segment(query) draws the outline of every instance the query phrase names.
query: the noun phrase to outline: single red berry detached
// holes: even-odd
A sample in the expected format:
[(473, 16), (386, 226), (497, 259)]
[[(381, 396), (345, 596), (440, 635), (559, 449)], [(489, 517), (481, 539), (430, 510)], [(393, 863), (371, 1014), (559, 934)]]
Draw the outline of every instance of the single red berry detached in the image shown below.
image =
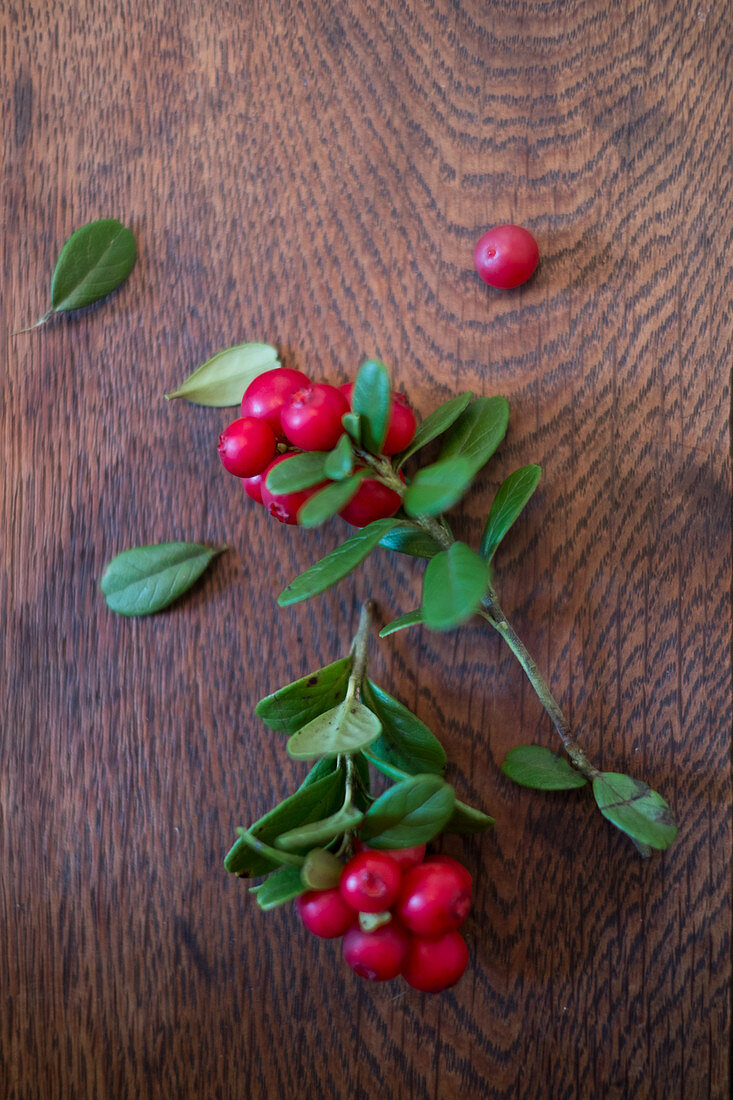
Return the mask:
[(276, 449), (276, 439), (274, 431), (266, 421), (250, 417), (242, 417), (230, 424), (219, 436), (218, 451), (222, 463), (229, 472), (241, 478), (254, 476), (260, 474), (272, 459)]
[(456, 861), (426, 861), (422, 864), (412, 868), (405, 873), (396, 912), (407, 928), (419, 936), (434, 937), (458, 929), (465, 919), (470, 909), (472, 894), (472, 882), (470, 874)]
[(525, 228), (515, 225), (500, 225), (491, 229), (480, 238), (474, 249), (474, 262), (478, 273), (482, 280), (495, 288), (510, 289), (518, 286), (528, 280), (535, 270), (539, 259), (539, 249), (533, 236)]
[(410, 939), (407, 933), (396, 921), (393, 920), (371, 932), (364, 932), (358, 925), (352, 928), (345, 934), (343, 942), (343, 952), (345, 960), (358, 976), (374, 981), (384, 981), (393, 979), (401, 973), (408, 954)]
[(342, 898), (338, 888), (319, 891), (309, 891), (296, 898), (296, 906), (305, 927), (316, 936), (323, 938), (335, 938), (343, 935), (358, 921), (355, 912)]
[[(393, 393), (390, 417), (386, 436), (382, 449), (383, 455), (391, 456), (405, 449), (413, 440), (417, 425), (416, 417), (409, 404), (405, 395), (401, 393)], [(339, 388), (346, 398), (351, 409), (351, 403), (354, 383), (344, 383)]]
[(257, 376), (246, 389), (241, 404), (241, 415), (254, 417), (268, 422), (278, 438), (282, 437), (281, 413), (284, 403), (298, 390), (309, 385), (309, 379), (302, 372), (288, 368), (279, 367)]
[(377, 519), (392, 517), (400, 509), (402, 501), (400, 495), (376, 479), (367, 478), (362, 483), (351, 501), (337, 514), (355, 527), (363, 527)]
[(459, 932), (453, 931), (436, 938), (412, 937), (403, 969), (403, 976), (409, 985), (422, 992), (435, 993), (443, 991), (456, 983), (464, 972), (468, 963), (468, 950), (465, 941)]
[(334, 447), (343, 433), (342, 417), (348, 410), (348, 404), (344, 396), (336, 387), (326, 384), (314, 384), (298, 390), (293, 394), (283, 408), (281, 417), (283, 431), (290, 442), (304, 451), (327, 451)]
[(273, 467), (291, 456), (287, 455), (280, 455), (275, 458), (267, 468), (262, 476), (261, 488), (262, 502), (272, 516), (281, 522), (290, 525), (297, 525), (297, 516), (304, 503), (327, 483), (323, 482), (305, 490), (281, 494), (274, 494), (267, 487), (266, 481), (267, 475)]
[(343, 899), (357, 912), (376, 913), (389, 909), (399, 897), (402, 877), (401, 870), (397, 863), (384, 853), (377, 851), (364, 850), (353, 857), (345, 866), (341, 876), (339, 887)]

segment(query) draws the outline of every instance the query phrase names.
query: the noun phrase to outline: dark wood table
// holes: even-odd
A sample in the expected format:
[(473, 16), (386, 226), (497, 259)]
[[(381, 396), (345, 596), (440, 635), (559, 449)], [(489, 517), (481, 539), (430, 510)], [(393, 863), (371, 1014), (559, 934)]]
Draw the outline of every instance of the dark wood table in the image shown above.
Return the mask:
[[(0, 909), (4, 950), (0, 952), (0, 1093), (10, 1098), (124, 1097), (721, 1098), (728, 1096), (731, 800), (729, 372), (731, 368), (730, 19), (723, 2), (378, 2), (224, 3), (7, 0), (0, 39), (3, 116), (1, 606)], [(364, 595), (372, 595), (383, 621), (417, 605), (422, 567), (387, 552), (317, 601), (278, 611), (274, 598), (287, 581), (344, 535), (337, 522), (313, 533), (276, 527), (219, 468), (215, 439), (231, 414), (165, 402), (162, 396), (215, 351), (249, 339), (276, 343), (286, 364), (341, 383), (368, 354), (383, 357), (422, 415), (458, 390), (506, 394), (513, 409), (508, 437), (455, 520), (460, 535), (478, 539), (493, 489), (518, 464), (542, 463), (542, 486), (496, 560), (501, 598), (599, 766), (641, 776), (670, 800), (681, 828), (666, 855), (644, 862), (581, 793), (544, 795), (515, 788), (498, 771), (506, 750), (523, 741), (554, 745), (552, 730), (512, 658), (481, 624), (440, 636), (413, 630), (373, 644), (374, 675), (432, 725), (446, 744), (458, 789), (497, 817), (491, 835), (443, 842), (476, 876), (469, 973), (454, 990), (435, 998), (358, 981), (340, 961), (338, 946), (306, 936), (290, 906), (266, 915), (221, 863), (235, 830), (289, 791), (304, 773), (252, 713), (261, 695), (345, 652)], [(97, 585), (109, 557), (136, 543), (185, 538), (231, 545), (204, 581), (168, 614), (128, 621), (107, 611)], [(129, 282), (108, 301), (12, 341), (7, 334), (45, 311), (53, 261), (73, 228), (107, 215), (133, 227), (141, 254)], [(472, 243), (489, 224), (521, 222), (536, 235), (543, 259), (534, 279), (516, 292), (492, 292), (473, 272)]]

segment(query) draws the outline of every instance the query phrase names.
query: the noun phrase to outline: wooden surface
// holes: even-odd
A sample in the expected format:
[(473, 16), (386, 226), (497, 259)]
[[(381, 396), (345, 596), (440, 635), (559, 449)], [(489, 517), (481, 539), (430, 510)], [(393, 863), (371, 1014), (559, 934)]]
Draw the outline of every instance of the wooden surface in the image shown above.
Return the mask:
[[(6, 0), (0, 37), (3, 135), (0, 576), (2, 739), (0, 750), (0, 1094), (10, 1097), (432, 1098), (722, 1098), (728, 1096), (731, 800), (729, 375), (731, 363), (730, 23), (723, 0), (588, 2), (180, 2)], [(397, 985), (373, 988), (345, 971), (337, 946), (307, 937), (289, 909), (263, 915), (221, 862), (235, 830), (292, 788), (303, 772), (252, 715), (261, 694), (345, 652), (362, 595), (372, 593), (385, 620), (416, 605), (421, 565), (386, 554), (318, 601), (279, 612), (274, 599), (285, 583), (345, 533), (334, 523), (317, 534), (276, 528), (219, 468), (214, 443), (229, 414), (163, 402), (161, 395), (216, 350), (249, 339), (276, 342), (286, 363), (341, 382), (371, 353), (383, 357), (422, 414), (459, 389), (508, 395), (513, 410), (508, 438), (455, 523), (462, 535), (478, 538), (491, 491), (516, 464), (541, 462), (543, 485), (496, 563), (501, 599), (601, 767), (637, 773), (669, 798), (682, 828), (669, 854), (643, 863), (582, 796), (524, 793), (503, 780), (497, 767), (511, 745), (554, 738), (513, 660), (479, 624), (442, 637), (412, 630), (374, 645), (373, 674), (433, 726), (446, 743), (459, 789), (496, 815), (492, 836), (444, 842), (476, 875), (470, 971), (454, 991), (431, 1000)], [(127, 621), (107, 613), (96, 586), (108, 558), (132, 544), (174, 538), (228, 542), (232, 548), (185, 603), (152, 620)], [(141, 257), (127, 285), (108, 302), (10, 342), (6, 333), (43, 313), (54, 257), (71, 230), (98, 216), (118, 216), (136, 231)], [(518, 221), (535, 232), (543, 259), (536, 277), (518, 292), (494, 293), (474, 276), (471, 246), (484, 227)]]

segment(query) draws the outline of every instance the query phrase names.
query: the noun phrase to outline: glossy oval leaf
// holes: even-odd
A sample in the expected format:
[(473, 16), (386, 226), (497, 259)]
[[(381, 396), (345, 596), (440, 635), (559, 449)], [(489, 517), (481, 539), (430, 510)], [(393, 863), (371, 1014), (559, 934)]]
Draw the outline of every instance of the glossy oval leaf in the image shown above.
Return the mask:
[(586, 778), (563, 757), (543, 746), (535, 745), (522, 745), (510, 750), (502, 765), (502, 772), (517, 784), (534, 789), (551, 790), (566, 790), (580, 788), (586, 785)]
[(422, 612), (425, 624), (435, 630), (448, 630), (471, 618), (478, 608), (489, 583), (489, 565), (463, 542), (454, 542), (448, 551), (444, 551), (432, 558), (427, 567), (423, 584)]
[(429, 533), (411, 523), (401, 523), (379, 540), (379, 545), (386, 549), (392, 550), (415, 557), (429, 559), (441, 551), (441, 547)]
[(386, 849), (402, 848), (429, 842), (443, 830), (452, 815), (455, 799), (454, 789), (435, 774), (415, 776), (397, 783), (382, 794), (372, 805), (364, 817), (360, 830), (360, 839), (373, 848)]
[(593, 779), (593, 792), (601, 814), (619, 829), (627, 834), (638, 844), (661, 850), (668, 848), (676, 837), (677, 829), (669, 806), (663, 798), (643, 782), (622, 773), (605, 772)]
[(362, 697), (364, 702), (376, 715), (381, 723), (382, 729), (381, 735), (370, 747), (371, 756), (380, 758), (406, 772), (413, 774), (433, 773), (442, 775), (446, 762), (446, 754), (442, 745), (425, 723), (400, 702), (368, 678), (362, 685)]
[(494, 453), (506, 433), (509, 417), (509, 404), (503, 396), (478, 398), (470, 404), (452, 426), (441, 451), (441, 458), (462, 456), (468, 460), (474, 473), (478, 472)]
[(307, 849), (327, 844), (349, 832), (355, 831), (363, 818), (363, 812), (353, 808), (347, 810), (342, 807), (335, 814), (307, 825), (302, 825), (279, 836), (275, 842), (275, 847), (288, 851)]
[(362, 434), (361, 417), (351, 412), (343, 415), (342, 422), (344, 429), (351, 439), (357, 446), (361, 446)]
[(349, 655), (287, 685), (259, 701), (256, 707), (256, 713), (271, 729), (288, 734), (295, 733), (319, 714), (331, 709), (345, 698), (349, 679), (353, 666), (353, 657)]
[(450, 833), (468, 835), (482, 832), (493, 826), (495, 822), (492, 817), (462, 801), (456, 799), (452, 815), (445, 827), (444, 831)]
[(352, 393), (352, 412), (361, 418), (361, 440), (366, 449), (376, 455), (380, 453), (387, 431), (391, 409), (392, 399), (389, 373), (385, 365), (377, 360), (371, 360), (364, 363), (357, 374)]
[(302, 880), (300, 869), (286, 865), (271, 874), (262, 883), (250, 888), (249, 892), (255, 895), (258, 904), (261, 909), (267, 911), (293, 900), (304, 893), (309, 888)]
[(433, 516), (447, 510), (460, 500), (470, 484), (475, 472), (471, 464), (466, 457), (460, 456), (446, 459), (418, 471), (404, 498), (404, 508), (409, 516)]
[(318, 484), (326, 479), (325, 470), (325, 463), (328, 456), (328, 452), (304, 452), (292, 456), (279, 463), (270, 470), (266, 479), (266, 485), (269, 491), (276, 494), (282, 494), (300, 491)]
[(441, 405), (430, 414), (418, 425), (411, 444), (399, 455), (397, 460), (399, 468), (417, 451), (448, 430), (469, 404), (473, 397), (472, 392), (466, 392), (451, 399)]
[(401, 616), (384, 626), (379, 632), (379, 637), (386, 637), (393, 633), (410, 627), (414, 625), (419, 625), (423, 623), (422, 609), (416, 609)]
[(378, 718), (358, 700), (347, 696), (343, 702), (313, 719), (290, 738), (287, 744), (287, 751), (294, 759), (313, 759), (323, 756), (336, 756), (342, 753), (354, 753), (375, 741), (381, 733), (381, 724)]
[(354, 456), (349, 436), (346, 432), (341, 437), (335, 448), (328, 455), (325, 462), (325, 475), (332, 480), (341, 480), (350, 476), (353, 470)]
[[(322, 818), (336, 812), (344, 801), (344, 780), (341, 770), (337, 769), (317, 781), (302, 787), (258, 820), (247, 832), (267, 846), (272, 846), (279, 835), (300, 826)], [(276, 869), (279, 865), (277, 861), (253, 851), (240, 835), (227, 854), (224, 862), (226, 870), (241, 877), (258, 877)]]
[(302, 527), (311, 528), (318, 526), (339, 513), (349, 502), (354, 497), (367, 474), (367, 471), (361, 471), (348, 479), (331, 483), (308, 499), (298, 513), (298, 522)]
[(363, 528), (329, 554), (308, 569), (287, 586), (278, 598), (279, 607), (288, 606), (309, 598), (324, 591), (341, 580), (367, 557), (383, 536), (395, 526), (398, 521), (393, 519), (383, 519), (374, 522)]
[(116, 219), (102, 219), (90, 223), (75, 231), (63, 246), (52, 277), (51, 296), (51, 312), (58, 312), (78, 309), (89, 305), (111, 293), (126, 279), (136, 261), (136, 244), (134, 234)]
[(192, 587), (213, 559), (227, 547), (213, 547), (187, 542), (172, 542), (133, 548), (119, 554), (109, 562), (100, 583), (101, 591), (110, 610), (126, 616), (142, 616), (161, 611)]
[(521, 513), (536, 489), (542, 474), (541, 466), (536, 465), (527, 465), (513, 472), (501, 485), (492, 504), (481, 541), (480, 554), (487, 562), (491, 561), (497, 548), (504, 537)]
[(253, 380), (261, 374), (279, 367), (280, 363), (276, 349), (270, 345), (259, 343), (246, 343), (222, 350), (192, 372), (175, 392), (166, 394), (167, 399), (184, 399), (188, 402), (207, 407), (230, 407), (239, 405), (246, 389)]

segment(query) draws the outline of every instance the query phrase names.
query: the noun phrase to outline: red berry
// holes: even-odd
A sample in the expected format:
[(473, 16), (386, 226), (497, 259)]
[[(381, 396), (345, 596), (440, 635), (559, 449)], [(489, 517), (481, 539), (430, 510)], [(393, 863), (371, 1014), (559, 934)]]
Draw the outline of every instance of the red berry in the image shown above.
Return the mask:
[(309, 379), (301, 371), (280, 367), (259, 375), (252, 381), (245, 391), (241, 404), (241, 416), (251, 416), (268, 422), (278, 438), (282, 437), (281, 412), (284, 404), (296, 391), (309, 384)]
[(468, 961), (468, 950), (465, 941), (459, 932), (453, 931), (436, 938), (429, 939), (420, 937), (412, 937), (403, 971), (403, 975), (408, 984), (420, 991), (431, 993), (437, 993), (455, 984), (465, 971)]
[(404, 877), (397, 908), (398, 915), (408, 929), (421, 936), (433, 937), (458, 929), (470, 911), (472, 892), (472, 880), (467, 870), (455, 860), (446, 857), (435, 861), (429, 860), (407, 871)]
[(250, 417), (242, 417), (230, 424), (219, 436), (218, 453), (223, 465), (230, 473), (241, 478), (254, 476), (261, 473), (272, 459), (276, 449), (276, 439), (275, 434), (268, 422)]
[[(392, 396), (392, 407), (386, 436), (382, 449), (382, 453), (388, 456), (394, 455), (405, 449), (412, 441), (415, 434), (417, 423), (415, 415), (408, 403), (405, 394), (395, 392)], [(349, 403), (350, 409), (354, 383), (344, 383), (339, 388)]]
[(297, 390), (282, 409), (282, 428), (290, 442), (304, 451), (328, 451), (334, 447), (343, 433), (342, 418), (348, 410), (348, 404), (344, 396), (336, 387), (326, 384), (314, 384)]
[(504, 289), (514, 288), (528, 280), (537, 267), (539, 256), (538, 246), (533, 236), (524, 228), (514, 225), (500, 225), (491, 229), (483, 235), (477, 243), (474, 250), (474, 262), (478, 273), (482, 280), (493, 287)]
[(402, 849), (385, 849), (384, 854), (389, 856), (393, 860), (398, 863), (403, 872), (414, 866), (421, 864), (425, 856), (426, 846), (423, 844)]
[(346, 865), (342, 873), (339, 887), (343, 899), (356, 911), (367, 913), (376, 913), (389, 909), (399, 897), (402, 876), (400, 866), (385, 853), (365, 850), (353, 857)]
[(338, 888), (307, 892), (296, 899), (296, 906), (305, 927), (316, 936), (323, 938), (335, 938), (344, 935), (357, 919), (353, 910), (343, 901)]
[(248, 496), (256, 502), (262, 505), (262, 490), (264, 478), (264, 473), (247, 478), (243, 478), (242, 482), (244, 489)]
[(410, 938), (404, 929), (393, 920), (371, 932), (364, 932), (357, 924), (344, 935), (343, 950), (345, 960), (358, 976), (374, 981), (383, 981), (393, 979), (401, 973), (410, 947)]
[(355, 495), (347, 505), (338, 513), (340, 517), (356, 527), (363, 527), (375, 520), (392, 516), (400, 509), (402, 502), (400, 495), (376, 479), (367, 478), (361, 484)]
[(262, 502), (272, 516), (281, 522), (290, 525), (297, 525), (297, 516), (304, 503), (326, 483), (321, 483), (305, 490), (281, 494), (274, 494), (267, 488), (266, 479), (270, 471), (279, 463), (291, 455), (279, 455), (269, 465), (262, 476)]

